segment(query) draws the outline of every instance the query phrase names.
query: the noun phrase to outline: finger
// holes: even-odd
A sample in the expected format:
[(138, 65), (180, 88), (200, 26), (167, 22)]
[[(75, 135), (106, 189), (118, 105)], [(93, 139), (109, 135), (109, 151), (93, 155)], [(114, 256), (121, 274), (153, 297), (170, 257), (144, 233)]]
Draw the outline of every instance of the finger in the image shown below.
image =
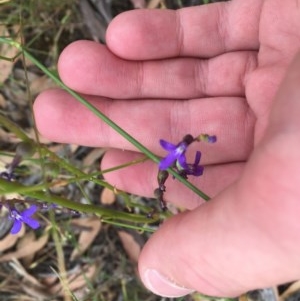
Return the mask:
[[(87, 98), (102, 112), (154, 153), (163, 156), (167, 153), (160, 147), (159, 142), (161, 138), (176, 144), (187, 134), (196, 136), (202, 133), (207, 133), (218, 136), (218, 142), (214, 144), (204, 143), (194, 143), (190, 148), (191, 153), (200, 148), (204, 155), (204, 164), (245, 160), (252, 148), (254, 118), (245, 101), (239, 98), (218, 98), (184, 101), (166, 101), (157, 102), (150, 100), (113, 101), (94, 97)], [(132, 145), (82, 105), (77, 102), (68, 94), (60, 90), (49, 90), (39, 95), (34, 104), (34, 108), (37, 126), (42, 135), (51, 140), (59, 142), (80, 144), (85, 145), (118, 148), (137, 151)]]
[[(125, 168), (104, 174), (105, 178), (109, 183), (117, 188), (136, 195), (144, 196), (150, 198), (154, 198), (154, 191), (158, 186), (157, 179), (158, 165), (150, 161), (132, 165)], [(213, 197), (238, 179), (245, 163), (239, 163), (231, 163), (219, 165), (205, 166), (203, 175), (199, 177), (190, 177), (189, 181), (210, 197)], [(164, 200), (182, 208), (193, 209), (204, 203), (205, 201), (177, 180), (169, 176), (166, 184), (166, 191), (164, 194)], [(143, 154), (112, 149), (107, 152), (103, 158), (101, 164), (101, 170), (105, 171), (113, 167), (117, 166), (137, 160), (143, 157)]]
[(99, 95), (114, 98), (163, 98), (182, 99), (209, 96), (244, 96), (244, 79), (256, 68), (256, 52), (247, 51), (225, 54), (209, 60), (201, 60), (197, 58), (185, 58), (151, 61), (130, 61), (121, 59), (109, 51), (105, 46), (89, 41), (77, 41), (68, 46), (60, 56), (58, 66), (61, 79), (71, 88), (82, 93), (93, 95)]
[[(298, 279), (300, 275), (299, 245), (294, 243), (300, 239), (299, 212), (299, 199), (300, 191), (298, 178), (300, 157), (299, 153), (300, 143), (299, 137), (300, 123), (298, 114), (300, 107), (300, 91), (299, 87), (300, 75), (300, 53), (293, 63), (276, 97), (265, 139), (260, 143), (248, 162), (239, 180), (214, 199), (193, 211), (175, 217), (166, 222), (152, 237), (144, 249), (140, 257), (139, 269), (143, 281), (148, 288), (160, 295), (172, 297), (184, 295), (194, 290), (213, 296), (235, 296), (255, 288), (272, 286)], [(161, 258), (167, 249), (168, 255)]]
[(111, 23), (108, 28), (106, 38), (107, 44), (112, 51), (119, 56), (128, 59), (158, 59), (170, 57), (182, 56), (212, 57), (222, 53), (231, 51), (248, 50), (254, 50), (258, 48), (258, 30), (262, 1), (238, 1), (240, 0), (223, 3), (218, 3), (202, 6), (181, 9), (176, 11), (168, 10), (140, 10), (128, 12), (118, 15)]

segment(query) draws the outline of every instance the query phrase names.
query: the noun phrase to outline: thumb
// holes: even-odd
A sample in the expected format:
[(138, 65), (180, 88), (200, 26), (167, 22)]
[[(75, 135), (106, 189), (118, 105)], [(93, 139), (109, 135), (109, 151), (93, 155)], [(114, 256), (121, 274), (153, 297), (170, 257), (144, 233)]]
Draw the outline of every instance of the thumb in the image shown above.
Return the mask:
[(240, 179), (214, 199), (192, 211), (177, 215), (165, 222), (146, 244), (139, 259), (139, 272), (144, 285), (156, 294), (167, 297), (180, 297), (196, 290), (208, 295), (228, 297), (240, 295), (246, 291), (290, 281), (300, 278), (300, 244), (300, 227), (299, 223), (300, 205), (300, 190), (298, 181), (300, 169), (300, 114), (300, 55), (298, 55), (291, 65), (274, 101), (274, 105), (266, 135), (251, 156)]

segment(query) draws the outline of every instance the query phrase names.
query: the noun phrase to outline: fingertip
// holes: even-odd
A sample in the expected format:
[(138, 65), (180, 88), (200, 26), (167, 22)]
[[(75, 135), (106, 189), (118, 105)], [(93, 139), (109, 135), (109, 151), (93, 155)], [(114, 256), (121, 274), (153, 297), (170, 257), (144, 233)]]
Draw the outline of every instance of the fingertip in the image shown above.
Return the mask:
[[(191, 293), (195, 290), (192, 286), (191, 281), (191, 273), (185, 264), (191, 259), (189, 257), (183, 264), (182, 260), (185, 255), (185, 248), (177, 238), (176, 230), (180, 232), (183, 228), (179, 225), (182, 225), (182, 221), (187, 213), (182, 213), (163, 222), (155, 233), (151, 237), (142, 250), (139, 259), (138, 268), (141, 279), (146, 288), (158, 295), (171, 298), (184, 296)], [(189, 244), (188, 248), (193, 248), (193, 246)]]
[(167, 277), (163, 275), (158, 271), (154, 269), (147, 269), (141, 273), (141, 277), (145, 287), (154, 293), (163, 297), (174, 298), (182, 297), (191, 293), (195, 291), (194, 290), (180, 286)]
[(120, 57), (132, 60), (152, 59), (168, 57), (176, 55), (177, 43), (174, 30), (170, 30), (170, 26), (174, 23), (174, 11), (166, 10), (155, 10), (140, 9), (122, 13), (113, 19), (107, 30), (106, 37), (106, 41), (107, 45), (112, 52)]
[[(188, 256), (194, 253), (201, 257), (201, 255), (196, 247), (197, 241), (192, 240), (192, 230), (189, 235), (185, 230), (189, 228), (185, 223), (186, 217), (190, 214), (186, 212), (171, 218), (163, 223), (158, 230), (150, 239), (144, 247), (140, 255), (138, 268), (141, 279), (146, 288), (158, 295), (171, 298), (180, 297), (193, 293), (197, 289), (202, 288), (204, 293), (210, 293), (218, 296), (221, 293), (216, 293), (217, 290), (210, 285), (201, 275), (202, 271), (197, 261), (194, 261), (194, 256)], [(182, 240), (182, 232), (186, 232)], [(195, 269), (199, 270), (195, 274)]]
[[(106, 31), (106, 43), (109, 49), (117, 55), (121, 57), (126, 57), (130, 54), (128, 50), (128, 43), (129, 39), (135, 44), (132, 37), (129, 35), (132, 30), (132, 24), (133, 20), (129, 19), (133, 12), (129, 11), (130, 12), (124, 12), (116, 16), (110, 23)], [(135, 31), (135, 35), (138, 35), (138, 32)], [(133, 18), (135, 15), (133, 13)]]
[(67, 86), (80, 92), (86, 93), (93, 94), (93, 90), (90, 92), (87, 88), (87, 86), (90, 90), (88, 83), (95, 83), (95, 74), (97, 71), (97, 67), (99, 64), (97, 53), (101, 47), (101, 45), (92, 41), (80, 40), (81, 41), (76, 41), (68, 45), (61, 53), (58, 60), (57, 66), (59, 74), (61, 79)]
[[(224, 297), (235, 297), (260, 285), (270, 285), (270, 280), (257, 278), (261, 265), (270, 254), (261, 254), (257, 246), (259, 240), (263, 246), (262, 237), (256, 236), (256, 227), (247, 224), (246, 218), (249, 213), (237, 212), (237, 206), (233, 200), (232, 192), (228, 190), (222, 198), (214, 199), (192, 211), (185, 212), (172, 217), (161, 225), (144, 247), (139, 258), (139, 270), (141, 278), (146, 287), (157, 294), (170, 297), (188, 294), (194, 290), (206, 295)], [(272, 246), (264, 245), (263, 249), (272, 250)], [(247, 251), (245, 254), (245, 246), (247, 246)], [(270, 274), (274, 267), (270, 268)], [(254, 260), (256, 264), (252, 265)]]
[(38, 95), (35, 100), (33, 105), (33, 109), (35, 118), (36, 125), (40, 134), (45, 137), (51, 140), (55, 138), (50, 134), (54, 132), (50, 130), (53, 119), (56, 115), (57, 117), (57, 112), (55, 104), (56, 94), (56, 89), (52, 89), (43, 92)]
[(77, 58), (76, 54), (74, 58), (74, 54), (78, 53), (77, 52), (81, 47), (81, 41), (76, 41), (71, 43), (64, 48), (60, 54), (59, 59), (58, 57), (57, 68), (61, 78), (68, 86), (68, 76), (66, 76), (69, 72), (70, 67), (75, 69), (74, 71), (76, 72), (75, 66), (77, 59)]
[[(97, 145), (98, 140), (97, 129), (97, 123), (98, 119), (87, 109), (81, 105), (69, 94), (67, 92), (60, 89), (49, 89), (38, 95), (34, 103), (34, 108), (35, 119), (38, 130), (42, 136), (52, 141), (63, 143), (72, 143), (84, 145)], [(96, 130), (93, 134), (92, 130)]]

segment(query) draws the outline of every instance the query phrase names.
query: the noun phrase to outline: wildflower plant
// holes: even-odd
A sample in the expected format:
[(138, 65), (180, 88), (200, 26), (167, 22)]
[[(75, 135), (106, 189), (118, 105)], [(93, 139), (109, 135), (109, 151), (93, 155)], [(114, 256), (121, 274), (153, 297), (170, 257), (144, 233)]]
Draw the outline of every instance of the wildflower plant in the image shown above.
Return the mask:
[(215, 135), (202, 134), (194, 138), (192, 135), (188, 134), (177, 144), (171, 143), (162, 139), (159, 141), (161, 146), (168, 151), (167, 156), (162, 159), (159, 163), (159, 170), (157, 178), (158, 183), (158, 187), (154, 191), (154, 195), (160, 203), (162, 209), (165, 210), (167, 209), (166, 203), (163, 198), (163, 195), (166, 190), (165, 183), (169, 175), (168, 168), (174, 168), (181, 177), (187, 180), (189, 175), (198, 177), (202, 175), (204, 170), (204, 166), (200, 165), (201, 153), (200, 151), (196, 151), (194, 163), (187, 163), (186, 155), (185, 155), (188, 148), (193, 142), (201, 142), (214, 143), (218, 140)]

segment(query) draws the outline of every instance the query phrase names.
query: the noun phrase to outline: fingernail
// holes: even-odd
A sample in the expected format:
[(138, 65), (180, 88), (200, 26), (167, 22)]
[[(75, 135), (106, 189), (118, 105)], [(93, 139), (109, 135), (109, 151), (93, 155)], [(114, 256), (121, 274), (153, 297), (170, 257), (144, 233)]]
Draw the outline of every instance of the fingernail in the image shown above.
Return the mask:
[(159, 295), (163, 297), (175, 298), (176, 297), (181, 297), (191, 293), (195, 291), (181, 286), (180, 286), (161, 274), (156, 270), (152, 269), (148, 269), (144, 271), (143, 277), (144, 285), (151, 291), (155, 294)]

